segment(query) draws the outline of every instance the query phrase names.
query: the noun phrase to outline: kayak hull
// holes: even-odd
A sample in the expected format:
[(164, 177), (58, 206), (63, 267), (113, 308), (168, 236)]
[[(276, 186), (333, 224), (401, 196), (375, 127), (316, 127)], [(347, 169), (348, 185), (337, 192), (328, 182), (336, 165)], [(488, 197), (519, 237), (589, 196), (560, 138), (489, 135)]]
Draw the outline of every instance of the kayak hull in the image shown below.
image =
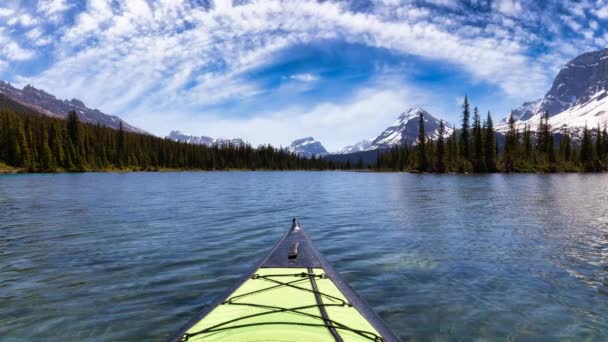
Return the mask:
[(265, 258), (233, 287), (189, 322), (173, 337), (171, 341), (352, 341), (395, 341), (399, 340), (384, 323), (338, 274), (319, 252), (295, 218), (292, 227), (272, 249)]

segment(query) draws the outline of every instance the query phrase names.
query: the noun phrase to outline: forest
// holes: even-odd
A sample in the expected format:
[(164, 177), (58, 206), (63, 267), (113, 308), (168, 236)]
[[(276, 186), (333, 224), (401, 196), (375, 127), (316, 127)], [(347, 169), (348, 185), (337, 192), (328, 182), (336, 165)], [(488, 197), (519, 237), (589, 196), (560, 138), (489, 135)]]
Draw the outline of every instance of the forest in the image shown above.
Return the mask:
[(462, 124), (459, 129), (453, 128), (450, 135), (446, 134), (446, 125), (441, 121), (436, 139), (430, 139), (426, 137), (423, 117), (420, 114), (418, 140), (416, 144), (411, 146), (397, 146), (385, 153), (379, 154), (375, 168), (379, 170), (394, 171), (433, 172), (439, 173), (450, 172), (464, 173), (468, 172), (479, 173), (508, 172), (593, 172), (606, 171), (608, 167), (608, 132), (606, 126), (593, 129), (586, 127), (580, 132), (580, 139), (574, 140), (567, 128), (557, 135), (548, 123), (549, 114), (545, 113), (541, 118), (538, 127), (533, 128), (527, 125), (521, 130), (517, 130), (512, 112), (508, 121), (508, 130), (504, 136), (504, 143), (499, 144), (490, 112), (482, 121), (479, 111), (475, 106), (471, 117), (470, 103), (465, 95), (462, 113)]
[(248, 145), (204, 146), (177, 142), (145, 134), (133, 133), (124, 130), (121, 122), (119, 131), (98, 125), (81, 123), (75, 112), (70, 112), (66, 120), (37, 115), (18, 113), (11, 110), (0, 110), (0, 163), (19, 171), (28, 172), (43, 172), (128, 171), (190, 170), (255, 170), (259, 169), (274, 170), (320, 170), (337, 168), (334, 162), (318, 158), (307, 159), (269, 145), (254, 148)]
[(538, 127), (525, 126), (521, 131), (517, 129), (513, 115), (509, 116), (508, 129), (501, 141), (489, 113), (482, 119), (476, 106), (472, 111), (466, 96), (462, 108), (462, 123), (460, 128), (453, 127), (450, 133), (442, 120), (434, 139), (427, 138), (422, 114), (419, 119), (419, 130), (417, 144), (396, 146), (391, 149), (378, 151), (375, 165), (367, 165), (360, 161), (356, 163), (336, 161), (319, 157), (310, 159), (267, 145), (253, 147), (247, 144), (240, 145), (211, 146), (182, 143), (145, 134), (128, 132), (123, 129), (115, 130), (99, 125), (82, 123), (75, 112), (70, 112), (66, 120), (50, 117), (37, 113), (24, 113), (14, 104), (0, 109), (0, 171), (39, 172), (131, 171), (194, 170), (361, 170), (446, 173), (543, 172), (596, 172), (608, 170), (608, 134), (606, 126), (577, 131), (578, 139), (574, 139), (567, 128), (557, 134), (550, 126), (547, 112), (541, 119)]

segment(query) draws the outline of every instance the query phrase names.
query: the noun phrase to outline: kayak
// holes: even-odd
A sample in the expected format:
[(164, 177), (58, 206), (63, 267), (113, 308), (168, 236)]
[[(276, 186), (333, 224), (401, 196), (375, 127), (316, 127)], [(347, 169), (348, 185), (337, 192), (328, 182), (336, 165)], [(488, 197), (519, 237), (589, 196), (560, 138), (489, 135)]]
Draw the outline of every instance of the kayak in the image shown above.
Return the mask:
[(298, 222), (294, 219), (291, 228), (256, 267), (214, 303), (200, 313), (180, 330), (171, 341), (339, 341), (400, 341), (385, 324), (336, 272), (319, 252)]

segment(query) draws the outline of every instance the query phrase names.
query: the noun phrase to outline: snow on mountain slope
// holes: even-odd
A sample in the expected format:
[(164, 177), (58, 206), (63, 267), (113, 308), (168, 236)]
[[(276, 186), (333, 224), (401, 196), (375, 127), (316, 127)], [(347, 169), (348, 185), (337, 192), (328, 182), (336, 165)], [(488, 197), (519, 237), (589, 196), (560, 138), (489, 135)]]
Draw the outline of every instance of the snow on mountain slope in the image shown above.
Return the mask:
[(294, 140), (287, 149), (288, 152), (294, 153), (307, 158), (317, 157), (321, 156), (325, 156), (329, 154), (320, 142), (316, 141), (313, 137), (307, 137), (300, 139)]
[(230, 144), (233, 145), (245, 145), (244, 141), (241, 139), (229, 139), (219, 138), (215, 139), (210, 137), (204, 136), (196, 136), (183, 133), (179, 131), (171, 131), (167, 138), (174, 141), (200, 145), (213, 146), (215, 145), (222, 146)]
[(334, 154), (346, 154), (364, 151), (368, 149), (371, 145), (372, 142), (369, 140), (362, 140), (356, 143), (357, 144), (347, 146), (335, 152)]
[[(525, 125), (529, 125), (533, 131), (537, 128), (541, 117), (547, 111), (549, 115), (549, 123), (555, 131), (568, 127), (577, 130), (586, 125), (590, 128), (595, 128), (599, 123), (601, 127), (608, 122), (608, 49), (585, 53), (568, 62), (560, 71), (556, 77), (552, 86), (543, 99), (526, 103), (512, 112), (518, 129), (522, 129)], [(496, 127), (497, 131), (504, 132), (508, 130), (507, 117), (498, 123)]]
[[(419, 131), (419, 115), (423, 115), (426, 137), (430, 139), (437, 139), (440, 120), (433, 116), (425, 110), (419, 107), (415, 107), (409, 109), (400, 115), (395, 122), (384, 131), (375, 139), (367, 150), (371, 150), (381, 148), (386, 148), (398, 145), (412, 145), (417, 143)], [(445, 136), (448, 136), (453, 130), (448, 124), (444, 122), (446, 131)]]

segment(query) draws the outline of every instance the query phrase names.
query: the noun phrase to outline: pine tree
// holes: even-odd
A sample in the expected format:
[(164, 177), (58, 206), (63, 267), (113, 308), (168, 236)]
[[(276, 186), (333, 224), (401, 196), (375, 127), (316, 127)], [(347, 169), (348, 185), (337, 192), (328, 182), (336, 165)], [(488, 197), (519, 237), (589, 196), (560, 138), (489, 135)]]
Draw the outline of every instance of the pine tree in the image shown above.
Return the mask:
[(593, 171), (593, 147), (591, 135), (586, 125), (585, 126), (583, 132), (583, 136), (581, 140), (580, 155), (580, 161), (585, 171)]
[(52, 172), (56, 170), (57, 166), (50, 147), (49, 146), (49, 138), (48, 133), (45, 126), (42, 130), (42, 136), (40, 140), (41, 145), (41, 156), (40, 165), (42, 170)]
[(602, 133), (602, 146), (603, 144), (602, 160), (603, 160), (608, 162), (608, 123), (604, 123), (604, 127)]
[(561, 140), (558, 148), (559, 154), (561, 160), (567, 163), (570, 162), (571, 158), (571, 139), (570, 134), (568, 129), (566, 128), (564, 131), (563, 136)]
[(547, 142), (547, 148), (548, 160), (550, 164), (552, 172), (553, 171), (555, 171), (554, 166), (555, 161), (556, 161), (555, 157), (554, 140), (553, 134), (550, 128), (547, 130), (547, 134), (548, 134), (546, 138)]
[(445, 131), (445, 126), (443, 120), (440, 120), (438, 131), (437, 145), (436, 152), (436, 163), (435, 168), (437, 172), (442, 173), (446, 171), (445, 158), (445, 137), (444, 139)]
[(452, 133), (449, 139), (448, 150), (449, 148), (448, 155), (449, 153), (448, 160), (448, 165), (452, 165), (452, 166), (456, 163), (457, 159), (458, 150), (457, 147), (458, 146), (457, 141), (456, 127), (455, 124), (452, 128)]
[(464, 101), (462, 106), (463, 110), (462, 115), (462, 124), (459, 143), (460, 150), (460, 154), (461, 158), (465, 161), (470, 161), (470, 131), (469, 133), (470, 125), (470, 108), (467, 95), (465, 96)]
[(485, 172), (485, 166), (483, 161), (484, 157), (483, 146), (483, 137), (480, 117), (477, 106), (474, 109), (473, 125), (472, 134), (473, 156), (473, 164), (475, 172)]
[(492, 120), (491, 113), (488, 111), (487, 117), (484, 126), (484, 162), (488, 171), (491, 172), (496, 172), (496, 138)]
[(418, 171), (422, 172), (427, 171), (428, 165), (426, 153), (426, 139), (423, 113), (419, 113), (419, 129), (417, 149), (417, 167)]
[(533, 152), (531, 132), (530, 126), (527, 123), (524, 127), (523, 139), (524, 151), (524, 159), (528, 162), (532, 161), (532, 154)]
[(596, 170), (600, 169), (600, 162), (602, 159), (603, 149), (603, 142), (602, 135), (600, 127), (600, 124), (598, 123), (596, 132), (594, 158), (594, 162)]
[(545, 129), (545, 125), (544, 120), (545, 116), (541, 114), (539, 124), (536, 134), (537, 136), (536, 143), (536, 147), (540, 154), (547, 152), (546, 151), (546, 145), (545, 136), (546, 138)]
[(502, 157), (503, 167), (506, 172), (510, 172), (514, 171), (514, 156), (516, 152), (518, 140), (518, 136), (517, 131), (515, 127), (515, 121), (512, 112), (509, 117), (508, 124), (509, 128), (506, 137), (505, 145)]

